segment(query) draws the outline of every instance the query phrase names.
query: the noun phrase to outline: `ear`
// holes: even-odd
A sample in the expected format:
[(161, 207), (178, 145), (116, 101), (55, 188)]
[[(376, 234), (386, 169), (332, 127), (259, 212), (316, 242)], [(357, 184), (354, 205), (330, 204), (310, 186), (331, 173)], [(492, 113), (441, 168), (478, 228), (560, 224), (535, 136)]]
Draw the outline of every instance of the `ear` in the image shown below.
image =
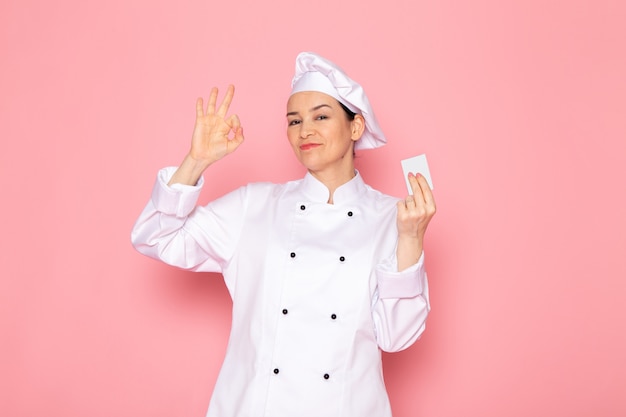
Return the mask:
[(350, 121), (351, 127), (351, 140), (356, 141), (360, 139), (365, 129), (365, 121), (362, 115), (358, 114), (356, 114), (354, 120)]

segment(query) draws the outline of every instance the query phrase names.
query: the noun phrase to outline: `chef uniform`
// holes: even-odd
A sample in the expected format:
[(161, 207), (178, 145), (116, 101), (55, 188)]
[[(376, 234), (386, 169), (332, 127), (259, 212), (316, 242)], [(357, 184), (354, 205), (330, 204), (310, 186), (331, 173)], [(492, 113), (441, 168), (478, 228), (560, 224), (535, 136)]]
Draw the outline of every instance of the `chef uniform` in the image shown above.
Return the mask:
[[(176, 168), (171, 167), (160, 170), (149, 202), (137, 221), (132, 233), (133, 244), (141, 253), (187, 270), (222, 273), (233, 303), (232, 326), (226, 354), (206, 417), (391, 417), (391, 411), (382, 375), (381, 350), (396, 351), (407, 348), (422, 334), (430, 307), (423, 254), (415, 265), (398, 272), (396, 257), (397, 233), (397, 199), (383, 194), (366, 185), (359, 174), (335, 190), (331, 205), (327, 187), (308, 172), (303, 179), (282, 184), (255, 183), (242, 187), (204, 206), (195, 206), (203, 184), (203, 178), (194, 186), (178, 184), (167, 185)], [(334, 64), (312, 53), (303, 53), (298, 56), (292, 91), (320, 91), (332, 95), (349, 108), (363, 115), (366, 121), (366, 132), (356, 145), (362, 149), (380, 146), (385, 143), (363, 90)]]

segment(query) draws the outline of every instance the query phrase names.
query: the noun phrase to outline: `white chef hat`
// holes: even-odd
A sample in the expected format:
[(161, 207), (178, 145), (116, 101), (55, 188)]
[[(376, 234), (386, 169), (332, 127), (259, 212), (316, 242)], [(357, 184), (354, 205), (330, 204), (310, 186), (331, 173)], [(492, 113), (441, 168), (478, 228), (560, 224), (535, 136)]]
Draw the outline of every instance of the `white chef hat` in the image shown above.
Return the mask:
[(386, 143), (386, 139), (375, 117), (373, 110), (363, 89), (360, 85), (350, 78), (346, 74), (341, 68), (332, 62), (312, 52), (301, 52), (296, 59), (296, 68), (292, 83), (291, 95), (304, 91), (314, 91), (321, 92), (333, 97), (353, 112), (362, 115), (365, 121), (365, 127), (363, 135), (355, 144), (355, 149), (372, 149), (382, 146)]

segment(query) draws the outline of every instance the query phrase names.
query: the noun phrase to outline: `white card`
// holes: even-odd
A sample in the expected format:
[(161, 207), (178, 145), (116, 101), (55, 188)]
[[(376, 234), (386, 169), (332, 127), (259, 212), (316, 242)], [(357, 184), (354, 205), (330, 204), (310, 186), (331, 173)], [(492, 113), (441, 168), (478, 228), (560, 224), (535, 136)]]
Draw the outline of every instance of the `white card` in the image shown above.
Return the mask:
[(408, 178), (408, 174), (411, 173), (415, 174), (419, 173), (424, 176), (428, 183), (431, 189), (433, 189), (433, 185), (428, 166), (425, 153), (414, 157), (402, 160), (401, 163), (408, 191), (411, 196), (413, 194)]

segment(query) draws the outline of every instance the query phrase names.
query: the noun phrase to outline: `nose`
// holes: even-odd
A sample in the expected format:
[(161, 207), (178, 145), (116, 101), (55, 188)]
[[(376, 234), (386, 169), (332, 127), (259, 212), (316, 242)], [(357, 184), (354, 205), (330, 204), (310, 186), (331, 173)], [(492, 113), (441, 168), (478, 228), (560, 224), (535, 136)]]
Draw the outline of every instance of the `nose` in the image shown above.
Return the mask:
[(309, 136), (313, 134), (313, 130), (310, 122), (305, 121), (303, 120), (300, 124), (300, 129), (299, 133), (301, 139), (305, 139)]

